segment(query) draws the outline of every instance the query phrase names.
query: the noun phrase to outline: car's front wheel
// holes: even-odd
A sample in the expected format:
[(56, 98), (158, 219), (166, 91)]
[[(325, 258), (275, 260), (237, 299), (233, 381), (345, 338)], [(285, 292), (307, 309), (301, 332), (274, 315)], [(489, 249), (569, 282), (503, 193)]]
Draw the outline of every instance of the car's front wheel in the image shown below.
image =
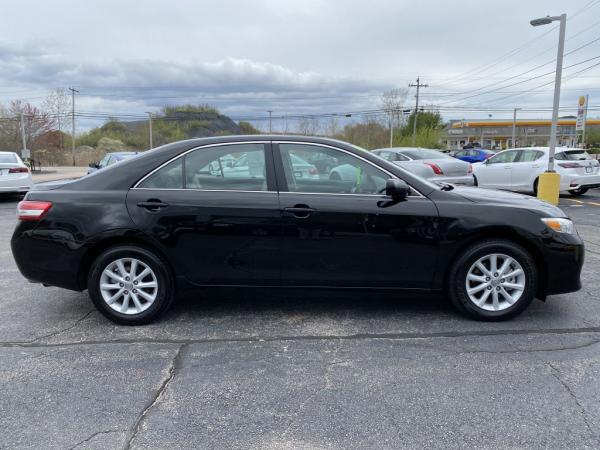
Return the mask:
[(152, 252), (143, 247), (127, 245), (113, 247), (100, 254), (93, 263), (88, 276), (88, 292), (97, 309), (105, 316), (114, 322), (125, 325), (139, 325), (148, 323), (166, 312), (174, 300), (173, 281), (169, 271), (161, 259)]
[(450, 297), (454, 305), (463, 313), (471, 317), (481, 320), (504, 320), (514, 317), (524, 311), (534, 299), (537, 287), (538, 273), (534, 259), (523, 247), (507, 240), (486, 240), (469, 247), (460, 255), (453, 265), (448, 276), (448, 285)]

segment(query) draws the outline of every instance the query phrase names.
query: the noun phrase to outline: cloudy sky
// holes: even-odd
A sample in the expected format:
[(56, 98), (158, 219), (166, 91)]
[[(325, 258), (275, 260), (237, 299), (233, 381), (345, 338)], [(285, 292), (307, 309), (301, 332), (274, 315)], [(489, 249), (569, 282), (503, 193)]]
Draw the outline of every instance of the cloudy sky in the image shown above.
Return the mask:
[[(394, 88), (406, 88), (418, 76), (430, 86), (422, 90), (424, 105), (437, 105), (446, 119), (513, 116), (507, 109), (518, 107), (541, 110), (521, 113), (529, 117), (548, 116), (552, 98), (552, 83), (558, 30), (553, 26), (531, 27), (528, 20), (541, 16), (568, 13), (564, 82), (561, 107), (575, 107), (578, 95), (590, 93), (590, 105), (600, 105), (600, 41), (600, 0), (502, 0), (421, 1), (387, 0), (145, 0), (94, 0), (80, 1), (0, 0), (0, 104), (18, 98), (38, 103), (54, 88), (77, 87), (77, 111), (100, 116), (106, 114), (135, 117), (147, 111), (158, 111), (164, 104), (209, 103), (235, 119), (251, 119), (259, 124), (271, 109), (274, 116), (357, 112), (380, 108), (380, 92)], [(100, 118), (81, 119), (81, 128), (97, 124)], [(407, 107), (414, 104), (414, 89), (408, 90)], [(274, 127), (282, 126), (283, 121), (275, 120)]]

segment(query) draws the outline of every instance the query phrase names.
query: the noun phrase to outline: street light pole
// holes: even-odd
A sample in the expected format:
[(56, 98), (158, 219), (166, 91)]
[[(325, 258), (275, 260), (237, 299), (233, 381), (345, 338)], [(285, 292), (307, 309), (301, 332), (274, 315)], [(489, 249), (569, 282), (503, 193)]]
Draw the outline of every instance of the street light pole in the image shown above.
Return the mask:
[(521, 108), (514, 108), (513, 115), (512, 135), (511, 148), (515, 148), (516, 134), (516, 123), (517, 111)]
[(72, 110), (71, 114), (72, 124), (72, 144), (71, 148), (72, 156), (72, 165), (75, 166), (75, 93), (78, 93), (79, 91), (73, 88), (68, 88), (71, 92), (72, 96)]
[(272, 131), (272, 110), (268, 110), (267, 112), (269, 113), (269, 132), (271, 135)]
[(149, 119), (148, 118), (149, 132), (149, 149), (152, 149), (153, 147), (153, 140), (152, 121), (152, 114), (151, 112), (147, 112)]
[(558, 204), (560, 180), (560, 175), (554, 171), (554, 161), (557, 137), (557, 130), (558, 114), (560, 99), (560, 94), (562, 71), (566, 23), (567, 19), (566, 13), (559, 16), (549, 16), (533, 20), (529, 23), (533, 26), (547, 25), (555, 21), (559, 21), (559, 38), (556, 62), (554, 93), (552, 116), (552, 121), (550, 133), (549, 152), (549, 159), (547, 171), (540, 175), (538, 183), (538, 197), (551, 203)]

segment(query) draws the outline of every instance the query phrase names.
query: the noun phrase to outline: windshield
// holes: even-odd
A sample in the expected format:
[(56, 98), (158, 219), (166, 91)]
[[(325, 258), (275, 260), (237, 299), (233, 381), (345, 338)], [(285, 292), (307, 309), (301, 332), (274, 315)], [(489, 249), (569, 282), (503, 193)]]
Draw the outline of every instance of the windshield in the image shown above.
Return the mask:
[(5, 163), (12, 164), (17, 163), (17, 159), (15, 154), (6, 153), (4, 154), (0, 154), (0, 163)]
[(583, 160), (592, 159), (590, 155), (584, 150), (570, 150), (564, 151), (556, 154), (554, 159), (563, 160)]
[(429, 159), (451, 158), (451, 157), (441, 152), (436, 150), (424, 149), (420, 149), (416, 150), (404, 150), (400, 153), (404, 154), (412, 159), (418, 160)]

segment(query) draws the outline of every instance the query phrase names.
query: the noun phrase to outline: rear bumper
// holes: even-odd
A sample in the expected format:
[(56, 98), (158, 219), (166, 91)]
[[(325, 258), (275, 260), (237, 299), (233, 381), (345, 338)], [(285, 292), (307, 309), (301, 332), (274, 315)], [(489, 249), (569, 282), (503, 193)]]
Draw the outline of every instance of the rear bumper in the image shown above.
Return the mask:
[(0, 177), (0, 193), (24, 192), (28, 192), (31, 188), (33, 184), (32, 178), (30, 174), (26, 173), (27, 174), (13, 174), (6, 176)]
[(35, 233), (34, 225), (26, 222), (19, 222), (11, 240), (11, 249), (18, 268), (22, 275), (29, 281), (78, 291), (82, 289), (78, 275), (85, 248), (69, 239), (61, 240)]

